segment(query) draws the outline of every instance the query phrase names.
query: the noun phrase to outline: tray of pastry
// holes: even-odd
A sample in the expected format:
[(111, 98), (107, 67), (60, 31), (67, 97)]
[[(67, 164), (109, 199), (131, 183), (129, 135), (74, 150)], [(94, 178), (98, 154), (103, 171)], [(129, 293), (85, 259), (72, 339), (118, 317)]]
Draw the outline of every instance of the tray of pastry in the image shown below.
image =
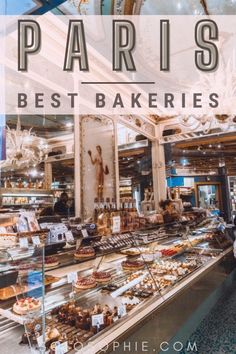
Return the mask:
[[(7, 300), (23, 294), (34, 290), (42, 286), (42, 282), (40, 283), (41, 282), (34, 284), (30, 284), (26, 282), (23, 282), (25, 283), (11, 285), (11, 286), (0, 289), (0, 300)], [(55, 277), (47, 275), (45, 276), (44, 285), (47, 286), (48, 286), (60, 280), (60, 278)]]
[[(81, 307), (81, 303), (76, 301), (71, 301), (52, 310), (50, 314), (46, 319), (46, 334), (45, 338), (46, 350), (54, 352), (56, 341), (68, 342), (67, 353), (74, 349), (76, 343), (82, 343), (84, 346), (91, 338), (96, 336), (112, 327), (116, 322), (130, 312), (135, 306), (135, 304), (127, 306), (123, 305), (120, 299), (110, 303), (98, 302), (94, 302), (90, 304), (84, 303)], [(41, 321), (37, 320), (27, 325), (27, 334), (23, 333), (21, 344), (28, 344), (29, 339), (32, 345), (37, 345), (37, 338), (42, 335), (42, 326)], [(121, 307), (123, 311), (120, 311)], [(107, 301), (106, 297), (104, 300)], [(125, 312), (123, 309), (125, 307)]]
[[(186, 257), (182, 257), (182, 260), (164, 260), (160, 259), (148, 267), (148, 273), (144, 279), (140, 283), (136, 285), (132, 288), (127, 291), (124, 295), (135, 296), (139, 298), (144, 299), (154, 295), (155, 292), (161, 292), (169, 288), (175, 284), (200, 267), (203, 264), (194, 258)], [(125, 282), (129, 282), (136, 278), (141, 276), (145, 272), (142, 270), (128, 275)]]
[(221, 249), (215, 249), (207, 247), (202, 247), (198, 246), (196, 247), (191, 248), (193, 249), (188, 250), (189, 253), (193, 253), (201, 255), (208, 255), (214, 257), (218, 256), (223, 250)]

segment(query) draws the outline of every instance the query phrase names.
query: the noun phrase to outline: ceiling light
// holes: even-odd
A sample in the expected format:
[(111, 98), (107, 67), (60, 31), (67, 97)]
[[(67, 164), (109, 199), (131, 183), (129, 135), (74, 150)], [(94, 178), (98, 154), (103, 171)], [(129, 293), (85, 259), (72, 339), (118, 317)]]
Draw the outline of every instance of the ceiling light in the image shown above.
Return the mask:
[(179, 2), (178, 1), (177, 6), (177, 7), (179, 11), (182, 7), (181, 3)]
[(38, 171), (35, 169), (31, 170), (29, 173), (32, 177), (36, 177), (38, 175)]
[(188, 159), (184, 158), (182, 159), (181, 159), (180, 163), (184, 166), (185, 166), (189, 163)]
[(213, 86), (216, 90), (221, 98), (221, 111), (226, 112), (226, 114), (214, 114), (214, 111), (209, 111), (209, 113), (204, 115), (194, 116), (196, 115), (183, 115), (179, 112), (179, 118), (180, 124), (195, 131), (198, 129), (202, 130), (204, 134), (208, 134), (212, 129), (219, 129), (223, 132), (231, 130), (236, 127), (235, 126), (236, 123), (234, 119), (236, 117), (230, 113), (232, 109), (232, 103), (235, 99), (235, 94), (236, 76), (232, 60), (228, 60), (225, 66), (221, 66), (206, 80), (205, 74), (199, 73), (199, 79), (190, 89), (189, 93), (201, 92), (203, 96), (208, 94), (212, 90)]

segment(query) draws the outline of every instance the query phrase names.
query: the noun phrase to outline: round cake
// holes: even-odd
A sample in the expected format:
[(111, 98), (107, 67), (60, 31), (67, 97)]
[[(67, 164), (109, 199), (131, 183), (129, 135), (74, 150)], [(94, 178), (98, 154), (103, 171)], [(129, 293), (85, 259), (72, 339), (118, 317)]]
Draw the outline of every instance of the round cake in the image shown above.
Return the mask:
[(98, 271), (96, 272), (97, 271), (93, 272), (92, 277), (97, 281), (95, 282), (102, 283), (108, 282), (110, 281), (112, 277), (110, 273), (102, 271)]
[(49, 256), (50, 257), (45, 257), (45, 268), (49, 268), (57, 266), (59, 263), (58, 259), (57, 257)]
[(41, 301), (37, 299), (29, 297), (27, 298), (18, 300), (13, 306), (13, 311), (18, 314), (21, 315), (25, 315), (28, 313), (35, 312), (41, 309)]
[(133, 271), (140, 270), (144, 268), (145, 264), (143, 261), (123, 261), (122, 263), (122, 267), (124, 270), (128, 270)]
[(95, 279), (92, 277), (82, 277), (84, 278), (79, 278), (76, 282), (74, 286), (78, 289), (81, 290), (91, 289), (95, 287), (96, 287), (97, 284)]
[(82, 247), (84, 248), (80, 248), (75, 252), (74, 257), (77, 259), (81, 259), (93, 257), (95, 256), (95, 250), (91, 247)]

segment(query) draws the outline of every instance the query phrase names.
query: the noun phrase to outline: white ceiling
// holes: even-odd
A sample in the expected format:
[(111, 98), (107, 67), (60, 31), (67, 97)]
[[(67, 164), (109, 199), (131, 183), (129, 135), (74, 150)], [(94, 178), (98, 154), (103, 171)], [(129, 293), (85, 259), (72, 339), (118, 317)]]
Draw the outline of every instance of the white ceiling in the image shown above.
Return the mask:
[[(168, 14), (169, 15), (203, 15), (205, 14), (203, 6), (201, 3), (204, 1), (196, 0), (144, 0), (144, 3), (141, 9), (141, 14), (156, 15)], [(222, 14), (227, 15), (231, 15), (236, 14), (236, 0), (205, 0), (205, 3), (208, 10), (209, 14), (213, 15)]]

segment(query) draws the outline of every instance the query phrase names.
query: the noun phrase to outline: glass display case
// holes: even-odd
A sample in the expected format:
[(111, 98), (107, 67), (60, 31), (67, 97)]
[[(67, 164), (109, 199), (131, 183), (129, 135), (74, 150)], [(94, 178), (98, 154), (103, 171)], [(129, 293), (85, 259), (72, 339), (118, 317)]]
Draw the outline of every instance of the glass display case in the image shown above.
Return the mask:
[(45, 288), (56, 280), (50, 276), (45, 276), (44, 267), (44, 242), (46, 234), (44, 230), (37, 229), (37, 221), (34, 214), (26, 212), (20, 214), (16, 213), (0, 215), (0, 304), (1, 302), (0, 311), (0, 330), (2, 338), (11, 330), (15, 331), (20, 328), (24, 330), (24, 334), (21, 340), (22, 343), (27, 342), (31, 348), (33, 344), (32, 340), (29, 335), (31, 323), (37, 319), (37, 328), (40, 335), (37, 342), (39, 351), (44, 352), (45, 334), (45, 313), (44, 309), (45, 299)]
[[(7, 335), (15, 351), (30, 353), (32, 349), (37, 352), (64, 353), (75, 350), (80, 353), (96, 353), (104, 347), (108, 346), (122, 334), (127, 333), (154, 310), (167, 301), (170, 296), (175, 296), (185, 287), (219, 261), (232, 249), (232, 241), (225, 232), (225, 227), (221, 220), (216, 218), (203, 219), (193, 224), (190, 219), (168, 225), (156, 225), (152, 227), (103, 237), (95, 232), (90, 232), (88, 225), (78, 225), (74, 219), (72, 225), (67, 219), (67, 224), (47, 221), (38, 223), (31, 213), (2, 215), (1, 226), (0, 281), (0, 325)], [(0, 337), (0, 342), (4, 347), (4, 342)], [(34, 230), (30, 229), (34, 223)]]

